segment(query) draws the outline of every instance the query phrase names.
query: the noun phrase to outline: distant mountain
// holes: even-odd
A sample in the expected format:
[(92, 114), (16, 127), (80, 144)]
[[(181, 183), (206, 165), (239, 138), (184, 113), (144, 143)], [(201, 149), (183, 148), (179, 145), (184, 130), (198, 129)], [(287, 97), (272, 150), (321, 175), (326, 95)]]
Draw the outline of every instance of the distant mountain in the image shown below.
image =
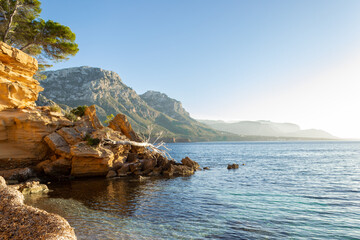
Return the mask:
[(131, 88), (124, 84), (118, 74), (114, 72), (92, 67), (76, 67), (52, 71), (48, 71), (41, 73), (48, 77), (44, 80), (39, 81), (44, 89), (37, 102), (38, 105), (49, 105), (55, 102), (63, 108), (68, 110), (73, 107), (81, 105), (96, 105), (98, 115), (101, 121), (105, 120), (107, 115), (121, 113), (125, 114), (136, 131), (144, 133), (148, 126), (153, 126), (153, 133), (163, 132), (163, 139), (167, 141), (219, 141), (228, 140), (232, 141), (243, 140), (253, 141), (254, 140), (288, 140), (311, 139), (335, 139), (335, 137), (321, 130), (300, 130), (299, 126), (289, 123), (275, 123), (267, 121), (246, 121), (234, 123), (226, 123), (222, 121), (217, 121), (203, 120), (200, 122), (190, 117), (190, 115), (182, 106), (181, 102), (167, 96), (166, 94), (154, 91), (147, 91), (146, 93), (139, 95)]
[(240, 135), (252, 136), (275, 137), (295, 138), (318, 139), (336, 139), (338, 138), (322, 130), (311, 129), (305, 130), (301, 130), (299, 126), (295, 124), (291, 123), (278, 123), (267, 121), (241, 121), (237, 122), (229, 123), (223, 121), (215, 120), (197, 120), (215, 129), (222, 131), (233, 133)]
[[(44, 101), (54, 101), (64, 108), (67, 106), (74, 107), (81, 105), (96, 105), (98, 115), (101, 120), (105, 120), (107, 115), (121, 113), (126, 115), (136, 131), (144, 132), (148, 126), (152, 125), (155, 132), (164, 132), (164, 137), (169, 140), (176, 139), (175, 141), (194, 141), (235, 140), (237, 135), (221, 132), (213, 129), (204, 124), (198, 122), (190, 117), (189, 113), (183, 108), (180, 102), (174, 99), (170, 98), (165, 94), (153, 91), (148, 91), (140, 96), (131, 88), (124, 84), (117, 73), (98, 68), (86, 67), (77, 67), (52, 71), (48, 71), (41, 73), (48, 77), (40, 82), (44, 90), (40, 99)], [(45, 104), (40, 101), (38, 104)]]
[(197, 122), (195, 119), (191, 118), (189, 113), (183, 108), (181, 102), (176, 100), (169, 97), (165, 94), (157, 91), (147, 91), (147, 92), (139, 96), (148, 104), (148, 105), (156, 110), (165, 114), (177, 120), (181, 121), (194, 122), (192, 123)]

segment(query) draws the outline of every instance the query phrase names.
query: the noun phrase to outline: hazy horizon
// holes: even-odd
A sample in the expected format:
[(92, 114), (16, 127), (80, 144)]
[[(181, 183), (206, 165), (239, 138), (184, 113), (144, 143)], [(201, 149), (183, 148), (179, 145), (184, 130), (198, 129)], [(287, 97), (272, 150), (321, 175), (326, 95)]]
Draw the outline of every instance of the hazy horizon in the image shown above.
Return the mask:
[(164, 92), (170, 97), (181, 101), (185, 109), (196, 119), (251, 120), (265, 119), (275, 122), (288, 122), (297, 124), (304, 129), (321, 129), (341, 138), (360, 138), (360, 115), (357, 110), (360, 99), (360, 71), (359, 66), (360, 60), (360, 2), (351, 0), (345, 1), (326, 0), (312, 1), (238, 1), (234, 0), (224, 1), (205, 0), (193, 1), (138, 1), (134, 2), (105, 0), (100, 4), (91, 0), (86, 3), (65, 0), (60, 2), (48, 1), (42, 3), (42, 16), (69, 26), (77, 36), (80, 51), (76, 56), (65, 62), (55, 64), (51, 70), (87, 65), (117, 72), (125, 83), (141, 94), (149, 89)]

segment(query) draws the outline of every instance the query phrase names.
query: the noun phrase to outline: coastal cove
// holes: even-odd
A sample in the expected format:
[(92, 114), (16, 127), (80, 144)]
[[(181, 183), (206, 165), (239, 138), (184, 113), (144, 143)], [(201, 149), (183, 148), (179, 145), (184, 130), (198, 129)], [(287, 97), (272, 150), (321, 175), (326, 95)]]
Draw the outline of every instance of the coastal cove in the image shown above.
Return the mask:
[[(194, 176), (169, 179), (149, 178), (141, 181), (129, 178), (102, 179), (98, 178), (74, 180), (69, 182), (51, 183), (48, 187), (53, 191), (45, 195), (31, 195), (26, 198), (26, 204), (34, 206), (52, 213), (56, 213), (65, 218), (75, 230), (78, 239), (155, 239), (307, 239), (311, 238), (324, 239), (356, 239), (360, 234), (360, 142), (330, 141), (309, 141), (307, 142), (231, 142), (185, 143), (169, 144), (172, 157), (179, 161), (183, 156), (188, 156), (196, 161), (203, 167), (210, 167), (209, 171), (198, 171)], [(239, 169), (233, 170), (226, 169), (228, 163), (236, 163), (240, 165)]]
[(110, 240), (117, 239), (154, 240), (256, 240), (260, 239), (283, 240), (360, 240), (360, 114), (357, 110), (360, 100), (360, 1), (353, 0), (337, 1), (253, 1), (249, 0), (147, 1), (76, 1), (0, 0), (0, 240)]

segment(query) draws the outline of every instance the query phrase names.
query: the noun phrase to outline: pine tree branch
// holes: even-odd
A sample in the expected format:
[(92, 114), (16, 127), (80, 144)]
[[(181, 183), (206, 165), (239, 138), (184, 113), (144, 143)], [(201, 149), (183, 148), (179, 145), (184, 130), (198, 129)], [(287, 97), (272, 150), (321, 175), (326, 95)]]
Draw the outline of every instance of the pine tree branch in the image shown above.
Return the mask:
[(29, 47), (35, 43), (32, 42), (30, 43), (29, 43), (19, 49), (22, 51), (24, 51)]
[[(23, 5), (19, 4), (18, 0), (16, 0), (16, 2), (14, 10), (10, 15), (8, 22), (8, 24), (3, 37), (3, 42), (6, 42), (8, 33), (10, 32), (11, 26), (13, 22), (13, 19), (18, 9), (18, 8), (22, 6)], [(8, 0), (8, 2), (10, 8), (10, 4)]]
[(6, 20), (7, 22), (6, 12), (0, 5), (0, 12), (1, 12), (5, 22)]

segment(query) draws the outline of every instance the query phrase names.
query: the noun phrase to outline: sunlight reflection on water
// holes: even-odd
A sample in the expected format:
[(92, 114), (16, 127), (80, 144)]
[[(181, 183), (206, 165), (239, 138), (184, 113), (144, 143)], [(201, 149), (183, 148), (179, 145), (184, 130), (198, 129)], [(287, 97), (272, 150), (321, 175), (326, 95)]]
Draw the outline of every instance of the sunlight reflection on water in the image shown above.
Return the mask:
[[(48, 197), (27, 198), (27, 203), (64, 216), (74, 228), (79, 239), (257, 239), (261, 238), (278, 239), (307, 239), (311, 238), (328, 239), (355, 239), (360, 236), (360, 142), (300, 142), (258, 143), (199, 143), (171, 144), (172, 156), (179, 160), (185, 155), (212, 169), (208, 171), (201, 171), (190, 177), (170, 179), (150, 179), (143, 181), (132, 179), (87, 179), (61, 183), (53, 183), (49, 187), (54, 190)], [(239, 170), (226, 170), (227, 163), (237, 163), (241, 165)]]

